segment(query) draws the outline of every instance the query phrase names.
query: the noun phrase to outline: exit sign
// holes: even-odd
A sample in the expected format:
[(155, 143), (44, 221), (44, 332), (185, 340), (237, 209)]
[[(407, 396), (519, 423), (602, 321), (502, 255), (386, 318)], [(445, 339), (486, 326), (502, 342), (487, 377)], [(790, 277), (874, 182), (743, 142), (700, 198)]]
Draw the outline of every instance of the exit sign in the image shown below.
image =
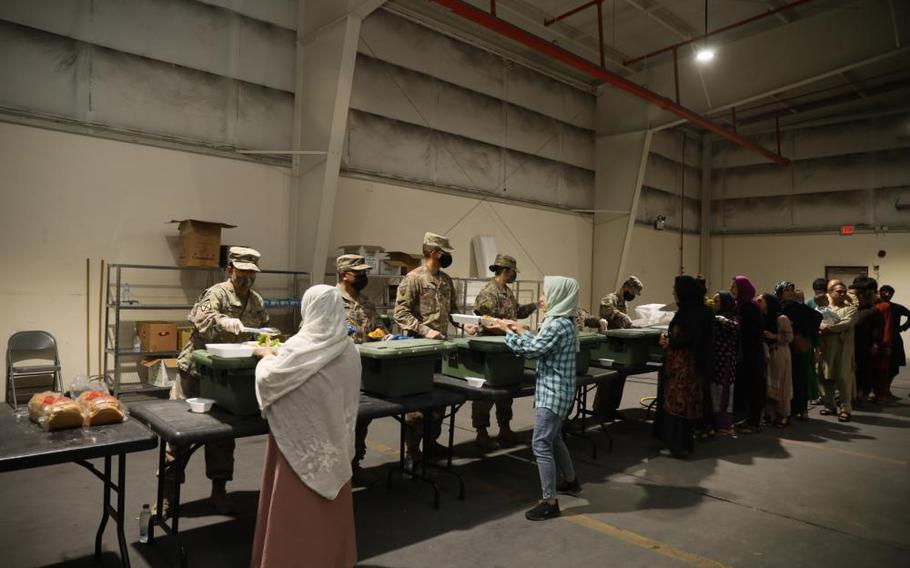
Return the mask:
[(853, 234), (855, 229), (853, 225), (845, 225), (840, 227), (840, 234), (843, 235), (851, 235)]

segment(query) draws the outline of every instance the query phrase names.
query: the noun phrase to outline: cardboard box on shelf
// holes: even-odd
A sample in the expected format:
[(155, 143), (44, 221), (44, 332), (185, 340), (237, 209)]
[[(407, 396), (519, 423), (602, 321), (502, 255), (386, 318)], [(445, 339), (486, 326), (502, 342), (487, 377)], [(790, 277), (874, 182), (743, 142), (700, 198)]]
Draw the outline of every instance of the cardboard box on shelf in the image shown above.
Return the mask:
[(178, 265), (186, 267), (218, 267), (221, 242), (221, 232), (223, 228), (232, 228), (236, 226), (220, 222), (212, 222), (193, 219), (185, 219), (183, 220), (173, 220), (169, 223), (178, 223), (179, 239), (179, 248)]
[(177, 379), (179, 372), (177, 365), (177, 359), (173, 358), (149, 358), (139, 362), (137, 369), (140, 380), (143, 383), (163, 387), (171, 385)]
[(386, 252), (386, 263), (401, 268), (403, 274), (404, 274), (420, 266), (422, 259), (420, 255), (398, 251)]
[(173, 322), (159, 321), (136, 321), (136, 328), (140, 341), (140, 350), (146, 352), (174, 352), (178, 350), (177, 343), (177, 331), (176, 326)]

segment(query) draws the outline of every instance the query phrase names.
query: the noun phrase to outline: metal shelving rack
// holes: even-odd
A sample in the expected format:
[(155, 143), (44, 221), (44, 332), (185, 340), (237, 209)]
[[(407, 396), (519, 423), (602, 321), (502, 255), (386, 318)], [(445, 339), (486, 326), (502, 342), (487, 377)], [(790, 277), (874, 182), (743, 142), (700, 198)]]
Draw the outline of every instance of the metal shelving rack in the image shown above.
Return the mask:
[[(204, 273), (208, 275), (205, 289), (226, 278), (225, 270), (220, 267), (187, 267), (129, 264), (109, 264), (106, 276), (105, 297), (105, 345), (103, 361), (103, 374), (115, 396), (127, 393), (136, 393), (166, 390), (166, 388), (138, 383), (125, 385), (121, 385), (122, 359), (153, 356), (172, 358), (178, 356), (180, 351), (158, 352), (135, 351), (130, 347), (125, 350), (121, 344), (121, 311), (175, 311), (179, 310), (188, 311), (194, 304), (166, 303), (156, 304), (124, 303), (122, 296), (123, 272), (128, 270), (145, 271), (172, 271)], [(309, 273), (303, 272), (272, 270), (262, 270), (260, 274), (285, 275), (289, 277), (288, 290), (292, 298), (298, 299), (302, 296), (301, 283), (308, 284)], [(292, 327), (299, 325), (299, 312), (298, 305), (269, 305), (267, 300), (267, 310), (290, 309)]]

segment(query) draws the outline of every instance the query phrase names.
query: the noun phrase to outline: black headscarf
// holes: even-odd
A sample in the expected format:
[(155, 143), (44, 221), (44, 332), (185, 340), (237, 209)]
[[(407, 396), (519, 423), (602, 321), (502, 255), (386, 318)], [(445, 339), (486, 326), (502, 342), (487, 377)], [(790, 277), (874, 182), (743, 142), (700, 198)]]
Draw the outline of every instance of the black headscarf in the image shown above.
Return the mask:
[(777, 297), (773, 294), (766, 293), (761, 295), (767, 307), (767, 312), (764, 316), (764, 329), (772, 333), (777, 334), (778, 332), (778, 324), (777, 320), (781, 310), (781, 304)]
[(736, 301), (735, 297), (728, 291), (718, 291), (719, 303), (716, 307), (716, 314), (728, 317), (733, 317), (737, 315)]
[(670, 347), (674, 349), (686, 349), (694, 353), (697, 371), (702, 378), (709, 380), (713, 370), (712, 357), (714, 319), (712, 310), (704, 305), (704, 297), (705, 291), (704, 284), (692, 277), (683, 275), (675, 278), (674, 286), (678, 302), (678, 310), (670, 325)]

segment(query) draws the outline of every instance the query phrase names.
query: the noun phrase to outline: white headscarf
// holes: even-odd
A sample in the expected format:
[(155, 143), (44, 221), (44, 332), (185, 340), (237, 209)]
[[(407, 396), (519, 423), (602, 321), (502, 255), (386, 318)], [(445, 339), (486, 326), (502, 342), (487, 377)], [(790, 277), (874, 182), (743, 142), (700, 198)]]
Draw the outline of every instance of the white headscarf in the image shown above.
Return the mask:
[(256, 372), (256, 392), (260, 407), (263, 411), (280, 398), (303, 384), (317, 372), (344, 352), (352, 344), (346, 333), (343, 298), (336, 286), (316, 285), (306, 290), (301, 303), (302, 324), (299, 331), (283, 345), (278, 355), (260, 362)]
[[(546, 316), (540, 330), (542, 330), (557, 317), (568, 317), (573, 318), (573, 330), (574, 328), (574, 319), (578, 305), (579, 285), (576, 279), (558, 276), (544, 276), (544, 293), (547, 305)], [(576, 352), (580, 351), (580, 346), (576, 334)]]
[(264, 358), (256, 367), (257, 397), (278, 448), (290, 466), (307, 486), (326, 499), (335, 499), (341, 489), (351, 478), (351, 461), (354, 456), (354, 436), (360, 395), (361, 361), (354, 343), (347, 337), (342, 296), (337, 288), (318, 284), (306, 291), (301, 304), (302, 324), (300, 331), (285, 344), (277, 356)]

